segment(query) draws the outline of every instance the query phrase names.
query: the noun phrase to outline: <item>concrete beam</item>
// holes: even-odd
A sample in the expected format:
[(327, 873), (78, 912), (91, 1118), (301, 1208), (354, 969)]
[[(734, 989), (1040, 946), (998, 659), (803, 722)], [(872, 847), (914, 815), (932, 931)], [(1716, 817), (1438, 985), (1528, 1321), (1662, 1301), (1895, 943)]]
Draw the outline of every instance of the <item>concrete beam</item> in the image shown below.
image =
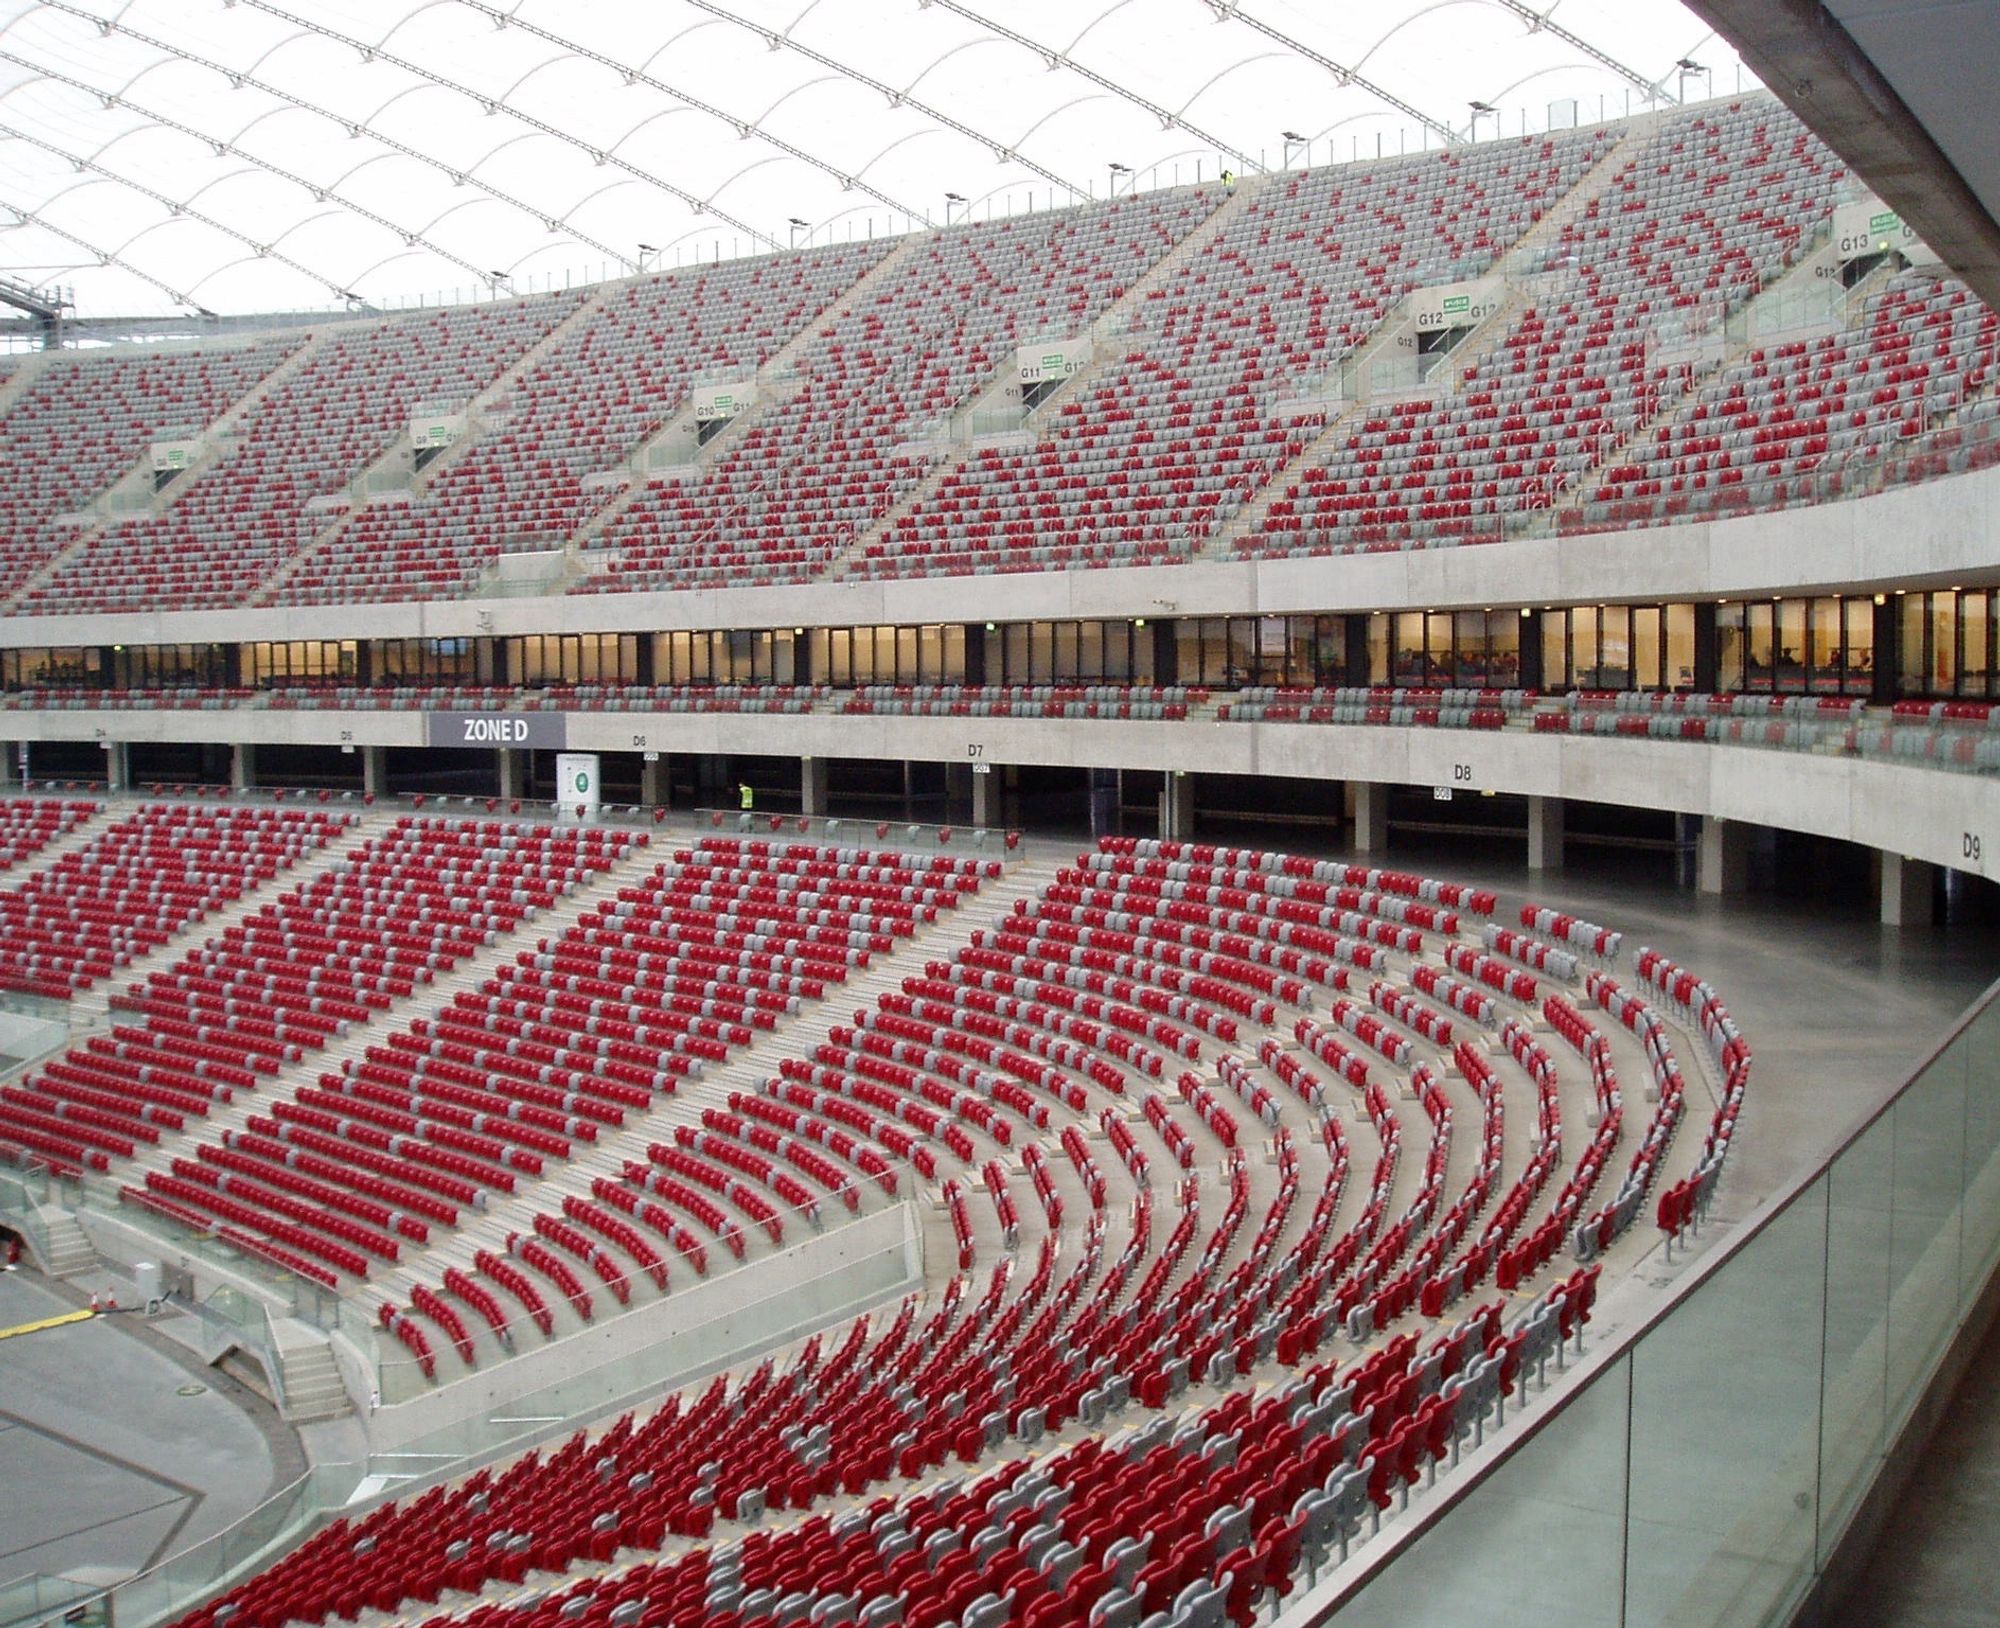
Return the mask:
[(1856, 172), (1866, 178), (1989, 305), (2000, 305), (2000, 227), (1922, 123), (1860, 45), (1821, 0), (1688, 0), (1689, 8), (1723, 34), (1763, 82)]

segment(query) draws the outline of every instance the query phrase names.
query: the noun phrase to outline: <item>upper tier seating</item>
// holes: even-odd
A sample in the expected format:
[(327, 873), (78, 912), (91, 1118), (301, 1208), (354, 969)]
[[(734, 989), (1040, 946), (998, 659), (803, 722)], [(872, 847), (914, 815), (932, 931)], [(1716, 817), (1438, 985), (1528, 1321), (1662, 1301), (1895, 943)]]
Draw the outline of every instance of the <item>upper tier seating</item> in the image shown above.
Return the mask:
[(345, 821), (333, 815), (263, 808), (149, 805), (111, 824), (93, 841), (0, 895), (0, 988), (65, 999), (157, 948), (198, 918), (262, 885), (329, 841)]
[(1668, 316), (1737, 306), (1782, 272), (1829, 214), (1841, 170), (1820, 141), (1762, 100), (1674, 116), (1648, 135), (1611, 184), (1538, 255), (1532, 301), (1495, 352), (1468, 368), (1458, 393), (1370, 406), (1361, 422), (1271, 505), (1260, 534), (1243, 540), (1243, 552), (1266, 554), (1347, 552), (1491, 536), (1502, 515), (1555, 506), (1566, 489), (1660, 411), (1675, 405), (1669, 371), (1653, 358), (1652, 330)]
[(585, 476), (621, 469), (627, 458), (686, 402), (690, 384), (706, 373), (729, 377), (753, 373), (889, 247), (882, 241), (796, 255), (776, 254), (616, 285), (607, 292), (604, 305), (538, 361), (514, 389), (497, 428), (425, 486), (413, 503), (371, 507), (284, 585), (277, 602), (296, 604), (455, 597), (469, 590), (479, 571), (509, 544), (556, 548), (619, 488), (616, 482), (585, 491)]
[(38, 613), (241, 606), (334, 515), (312, 506), (315, 498), (349, 498), (350, 481), (407, 436), (411, 417), (428, 402), (465, 403), (573, 309), (581, 296), (567, 294), (440, 310), (380, 323), (342, 325), (329, 331), (317, 353), (257, 406), (239, 428), (234, 450), (194, 476), (192, 485), (158, 517), (117, 528), (86, 548), (29, 597), (23, 609)]
[(925, 457), (896, 450), (1011, 365), (1017, 344), (1082, 333), (1214, 206), (1211, 194), (1176, 191), (1133, 197), (1068, 213), (1025, 216), (987, 225), (949, 228), (906, 241), (903, 260), (799, 355), (800, 382), (757, 404), (752, 421), (717, 460), (690, 478), (647, 492), (599, 538), (605, 571), (585, 584), (592, 591), (803, 579), (820, 571), (924, 476)]
[(1691, 404), (1610, 468), (1577, 523), (1598, 524), (1608, 515), (1634, 525), (1685, 515), (1707, 515), (1781, 506), (1786, 482), (1825, 466), (1837, 467), (1926, 432), (1993, 383), (2000, 320), (1955, 279), (1907, 270), (1869, 299), (1859, 326), (1823, 337), (1757, 349), (1704, 383)]
[(1149, 295), (1126, 333), (1102, 341), (1121, 354), (1049, 415), (1031, 452), (985, 452), (954, 470), (934, 496), (896, 522), (888, 537), (868, 545), (852, 574), (892, 577), (939, 572), (1027, 571), (1185, 559), (1316, 434), (1324, 414), (1280, 415), (1275, 408), (1306, 372), (1327, 367), (1363, 340), (1411, 288), (1480, 274), (1582, 176), (1612, 136), (1594, 131), (1490, 145), (1426, 158), (1316, 170), (1241, 202), (1216, 240)]
[[(167, 352), (52, 357), (4, 417), (8, 454), (0, 470), (0, 602), (15, 595), (42, 565), (82, 533), (74, 526), (59, 525), (59, 516), (83, 511), (93, 499), (148, 460), (151, 442), (164, 430), (193, 426), (206, 429), (300, 342), (294, 338), (249, 345), (218, 345)], [(108, 538), (130, 547), (131, 525), (117, 525)]]
[[(217, 453), (145, 511), (66, 553), (54, 523), (132, 467), (164, 414), (212, 421), (297, 341), (173, 356), (49, 361), (5, 411), (10, 433), (45, 453), (12, 462), (0, 500), (15, 522), (0, 549), (0, 584), (29, 613), (466, 597), (506, 550), (559, 556), (574, 593), (1093, 567), (1428, 547), (1808, 503), (2000, 463), (1999, 323), (1959, 286), (1929, 273), (1870, 272), (1865, 310), (1827, 338), (1732, 351), (1736, 336), (1796, 321), (1797, 294), (1852, 177), (1773, 98), (1758, 96), (1668, 111), (1643, 127), (1604, 126), (1206, 187), (1181, 188), (874, 243), (769, 255), (565, 294), (328, 327)], [(1388, 327), (1409, 291), (1484, 275), (1502, 279), (1497, 313), (1418, 381)], [(1093, 356), (1005, 445), (971, 438), (1004, 395), (1015, 346), (1089, 335)], [(700, 384), (758, 373), (757, 398), (695, 455), (637, 456)], [(479, 402), (469, 440), (411, 479), (398, 470), (414, 409)], [(507, 389), (497, 383), (569, 318)], [(1202, 251), (1169, 259), (1196, 232)]]

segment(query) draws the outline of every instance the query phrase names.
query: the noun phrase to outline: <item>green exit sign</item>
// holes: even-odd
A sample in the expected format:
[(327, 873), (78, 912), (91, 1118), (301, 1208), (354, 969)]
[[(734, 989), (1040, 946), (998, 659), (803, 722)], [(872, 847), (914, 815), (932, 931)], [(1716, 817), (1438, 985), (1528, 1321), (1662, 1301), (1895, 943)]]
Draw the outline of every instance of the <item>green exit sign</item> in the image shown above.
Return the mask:
[(1470, 307), (1470, 295), (1465, 295), (1446, 297), (1442, 307), (1446, 314), (1457, 314), (1467, 312)]
[(1894, 212), (1883, 212), (1871, 216), (1868, 230), (1872, 233), (1881, 233), (1893, 231), (1900, 225), (1899, 218)]

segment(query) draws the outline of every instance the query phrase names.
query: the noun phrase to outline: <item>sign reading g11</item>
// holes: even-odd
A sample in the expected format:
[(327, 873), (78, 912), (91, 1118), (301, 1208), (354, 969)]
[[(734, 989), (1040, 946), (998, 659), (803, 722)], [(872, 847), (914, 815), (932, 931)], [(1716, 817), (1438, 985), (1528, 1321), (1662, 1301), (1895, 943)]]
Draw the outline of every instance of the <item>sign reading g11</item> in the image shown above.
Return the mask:
[(555, 712), (518, 713), (441, 711), (426, 714), (427, 743), (431, 748), (488, 749), (509, 748), (562, 750), (567, 744), (567, 715)]

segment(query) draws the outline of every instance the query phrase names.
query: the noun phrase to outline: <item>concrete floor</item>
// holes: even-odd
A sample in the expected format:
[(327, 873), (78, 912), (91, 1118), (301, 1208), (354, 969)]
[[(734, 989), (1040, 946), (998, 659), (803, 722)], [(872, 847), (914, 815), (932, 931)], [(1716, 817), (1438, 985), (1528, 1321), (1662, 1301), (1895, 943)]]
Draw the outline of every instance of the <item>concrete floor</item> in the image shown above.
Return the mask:
[[(305, 1468), (297, 1443), (265, 1403), (224, 1374), (210, 1369), (128, 1312), (0, 1341), (0, 1581), (35, 1573), (100, 1583), (133, 1574), (231, 1525)], [(90, 1284), (56, 1284), (23, 1272), (0, 1273), (0, 1328), (11, 1328), (74, 1309), (88, 1299)]]

